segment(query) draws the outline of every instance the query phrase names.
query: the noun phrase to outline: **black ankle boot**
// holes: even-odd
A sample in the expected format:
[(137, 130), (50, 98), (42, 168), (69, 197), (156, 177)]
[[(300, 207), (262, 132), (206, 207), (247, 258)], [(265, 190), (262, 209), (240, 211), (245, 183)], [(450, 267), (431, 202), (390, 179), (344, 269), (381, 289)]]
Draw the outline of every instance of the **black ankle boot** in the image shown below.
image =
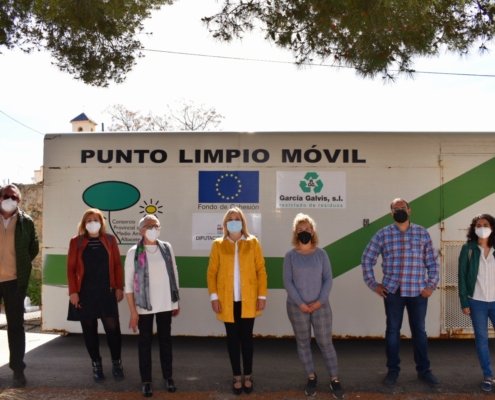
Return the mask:
[(95, 361), (92, 362), (93, 370), (93, 377), (95, 382), (100, 382), (104, 381), (105, 377), (104, 377), (102, 364), (101, 357), (99, 360)]
[(115, 380), (119, 381), (124, 379), (123, 369), (121, 359), (117, 359), (119, 360), (112, 360), (112, 373)]
[(152, 389), (152, 384), (150, 383), (142, 383), (142, 395), (147, 398), (152, 397), (153, 392)]

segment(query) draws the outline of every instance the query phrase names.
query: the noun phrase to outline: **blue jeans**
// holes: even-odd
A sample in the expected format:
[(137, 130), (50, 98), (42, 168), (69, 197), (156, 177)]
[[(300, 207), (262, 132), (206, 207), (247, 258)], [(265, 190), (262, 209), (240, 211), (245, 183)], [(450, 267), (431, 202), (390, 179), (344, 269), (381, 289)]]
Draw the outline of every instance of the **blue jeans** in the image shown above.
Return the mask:
[(484, 378), (493, 378), (493, 375), (491, 367), (490, 356), (488, 342), (488, 319), (489, 317), (495, 327), (495, 302), (488, 302), (480, 301), (469, 298), (470, 313), (475, 335), (475, 342), (479, 360), (484, 376)]
[(425, 320), (428, 302), (428, 298), (424, 298), (420, 295), (416, 297), (401, 297), (399, 289), (395, 294), (391, 293), (387, 293), (387, 298), (384, 298), (384, 302), (386, 315), (386, 347), (387, 365), (389, 372), (394, 372), (399, 373), (400, 369), (399, 365), (401, 360), (399, 356), (400, 344), (400, 331), (402, 326), (404, 311), (405, 307), (407, 309), (414, 351), (414, 356), (417, 372), (421, 374), (427, 372), (430, 368), (430, 362), (428, 358), (427, 343), (427, 337), (425, 329)]

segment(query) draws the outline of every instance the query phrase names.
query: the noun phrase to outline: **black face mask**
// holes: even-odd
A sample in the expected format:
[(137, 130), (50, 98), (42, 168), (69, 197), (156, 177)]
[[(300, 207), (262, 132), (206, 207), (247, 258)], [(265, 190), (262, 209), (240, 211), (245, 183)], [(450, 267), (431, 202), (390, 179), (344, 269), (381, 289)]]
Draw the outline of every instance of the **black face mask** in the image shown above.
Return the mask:
[(304, 231), (297, 234), (299, 241), (303, 244), (307, 244), (311, 241), (312, 237), (312, 235), (310, 232)]
[(407, 221), (409, 216), (408, 215), (407, 211), (402, 210), (398, 210), (393, 213), (393, 217), (395, 221), (399, 223), (403, 223)]

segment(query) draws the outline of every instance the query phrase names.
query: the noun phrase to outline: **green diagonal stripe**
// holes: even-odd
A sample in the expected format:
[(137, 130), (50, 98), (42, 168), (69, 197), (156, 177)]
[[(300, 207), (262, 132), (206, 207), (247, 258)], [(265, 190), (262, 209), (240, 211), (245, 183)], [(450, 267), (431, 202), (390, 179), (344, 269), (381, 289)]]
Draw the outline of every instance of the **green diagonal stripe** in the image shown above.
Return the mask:
[[(410, 207), (413, 211), (410, 219), (417, 224), (429, 228), (481, 200), (495, 192), (495, 157), (467, 172), (410, 202)], [(368, 227), (363, 227), (325, 247), (331, 261), (334, 278), (352, 269), (361, 264), (361, 256), (366, 246), (374, 234), (380, 229), (392, 223), (392, 217), (388, 214), (371, 223)]]
[[(487, 161), (431, 191), (410, 202), (410, 206), (413, 211), (412, 221), (417, 224), (429, 228), (483, 199), (495, 192), (495, 157)], [(372, 222), (368, 227), (361, 228), (325, 247), (332, 263), (333, 276), (337, 277), (361, 264), (362, 253), (371, 238), (377, 231), (393, 222), (389, 213)], [(208, 257), (197, 257), (177, 256), (181, 288), (206, 288), (206, 271), (208, 264)], [(45, 255), (43, 266), (43, 280), (44, 284), (61, 285), (67, 285), (66, 272), (66, 255)], [(283, 257), (265, 257), (268, 278), (268, 287), (272, 289), (283, 289), (282, 275)], [(123, 264), (125, 256), (121, 256)]]

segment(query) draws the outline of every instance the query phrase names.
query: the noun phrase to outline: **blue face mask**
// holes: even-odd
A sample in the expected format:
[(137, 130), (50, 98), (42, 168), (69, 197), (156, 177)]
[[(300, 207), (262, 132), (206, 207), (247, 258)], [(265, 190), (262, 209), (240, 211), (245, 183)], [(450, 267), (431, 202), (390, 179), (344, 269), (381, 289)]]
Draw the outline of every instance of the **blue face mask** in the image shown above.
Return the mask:
[(229, 232), (234, 234), (239, 233), (242, 229), (242, 222), (240, 221), (228, 221), (226, 225)]

